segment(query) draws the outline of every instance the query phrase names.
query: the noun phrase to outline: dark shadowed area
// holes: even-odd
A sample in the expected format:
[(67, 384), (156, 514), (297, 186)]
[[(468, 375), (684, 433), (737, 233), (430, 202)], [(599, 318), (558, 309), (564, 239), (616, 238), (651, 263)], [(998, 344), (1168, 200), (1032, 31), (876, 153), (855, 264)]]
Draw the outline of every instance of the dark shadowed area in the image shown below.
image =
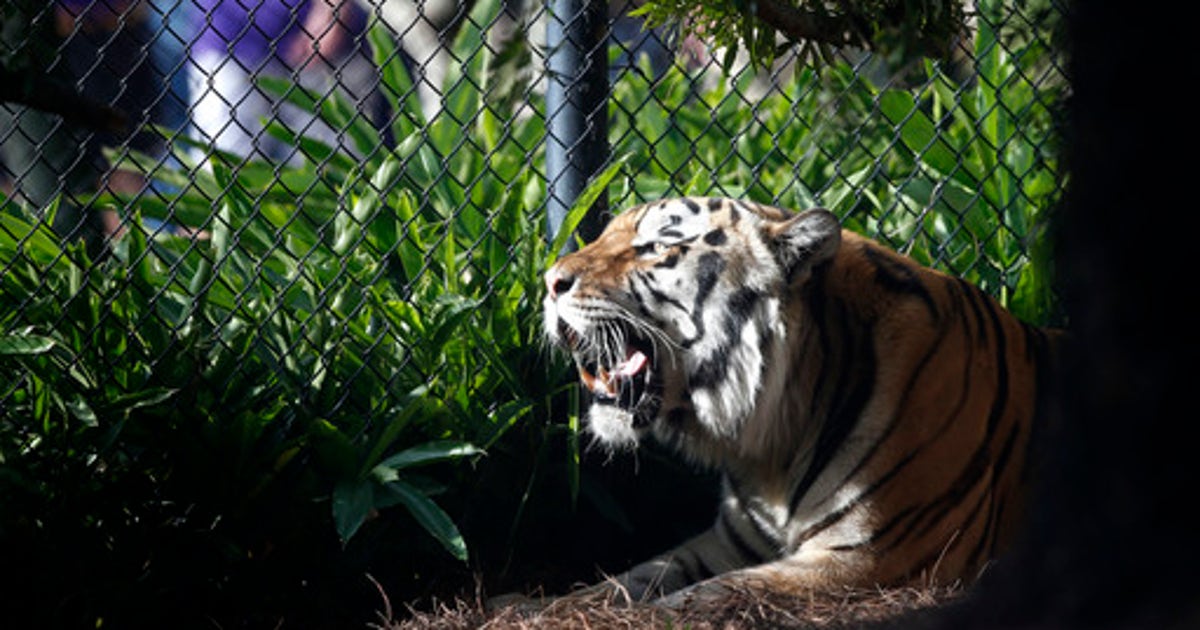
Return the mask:
[(1171, 183), (1195, 178), (1186, 162), (1164, 157), (1196, 138), (1194, 114), (1168, 115), (1146, 99), (1145, 86), (1170, 84), (1195, 71), (1177, 63), (1196, 54), (1160, 14), (1096, 2), (1076, 4), (1068, 13), (1072, 30), (1070, 75), (1075, 94), (1070, 104), (1069, 191), (1059, 215), (1058, 261), (1075, 343), (1066, 361), (1061, 427), (1053, 433), (1039, 477), (1044, 481), (1030, 539), (961, 606), (931, 618), (929, 627), (1180, 628), (1200, 627), (1195, 510), (1188, 504), (1195, 494), (1196, 460), (1188, 435), (1195, 412), (1187, 401), (1191, 368), (1185, 356), (1196, 335), (1186, 278), (1192, 263), (1188, 244), (1196, 226), (1186, 190)]

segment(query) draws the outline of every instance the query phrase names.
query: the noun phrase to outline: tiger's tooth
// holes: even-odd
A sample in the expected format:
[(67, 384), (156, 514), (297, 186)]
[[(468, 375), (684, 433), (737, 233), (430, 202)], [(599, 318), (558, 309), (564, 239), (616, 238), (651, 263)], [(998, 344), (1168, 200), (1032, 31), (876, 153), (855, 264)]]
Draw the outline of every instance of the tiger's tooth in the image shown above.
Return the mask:
[(581, 362), (577, 362), (577, 370), (585, 388), (597, 395), (603, 396), (611, 398), (616, 397), (618, 391), (617, 380), (614, 374), (603, 368), (598, 368), (596, 375), (586, 369)]
[[(577, 370), (586, 389), (590, 391), (598, 391), (598, 386), (600, 385), (601, 379), (592, 373), (584, 366), (583, 362), (577, 360), (576, 363)], [(602, 376), (603, 378), (604, 371), (600, 370)]]
[(606, 369), (600, 368), (597, 380), (604, 389), (596, 388), (592, 389), (597, 393), (603, 393), (610, 397), (616, 397), (618, 389), (614, 375)]

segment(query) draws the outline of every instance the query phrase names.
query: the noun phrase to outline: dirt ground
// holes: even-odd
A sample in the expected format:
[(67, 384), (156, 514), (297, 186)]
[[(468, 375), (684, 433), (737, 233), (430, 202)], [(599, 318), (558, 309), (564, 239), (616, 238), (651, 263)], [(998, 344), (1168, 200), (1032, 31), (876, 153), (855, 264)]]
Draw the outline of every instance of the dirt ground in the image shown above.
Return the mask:
[(480, 599), (438, 603), (433, 610), (393, 610), (389, 604), (380, 614), (380, 621), (374, 626), (380, 630), (449, 630), (470, 629), (507, 630), (682, 628), (694, 630), (786, 629), (843, 630), (895, 619), (915, 611), (949, 603), (961, 594), (961, 589), (946, 587), (927, 588), (853, 589), (810, 593), (806, 596), (754, 593), (735, 593), (723, 602), (675, 611), (648, 604), (633, 604), (596, 598), (589, 600), (551, 600), (544, 606), (517, 606), (489, 607)]

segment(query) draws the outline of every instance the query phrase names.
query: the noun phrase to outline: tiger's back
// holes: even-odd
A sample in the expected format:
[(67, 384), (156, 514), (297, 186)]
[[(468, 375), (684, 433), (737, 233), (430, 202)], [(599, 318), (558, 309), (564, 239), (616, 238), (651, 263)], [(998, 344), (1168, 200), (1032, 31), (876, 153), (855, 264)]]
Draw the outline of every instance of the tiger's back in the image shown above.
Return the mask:
[[(1020, 525), (1029, 488), (1029, 452), (1054, 333), (1022, 323), (972, 284), (927, 268), (855, 234), (843, 231), (841, 245), (824, 273), (814, 274), (812, 292), (803, 307), (817, 333), (797, 353), (828, 358), (801, 378), (812, 386), (798, 389), (790, 406), (802, 405), (805, 397), (826, 418), (811, 462), (789, 498), (790, 512), (818, 511), (829, 496), (855, 488), (833, 512), (844, 518), (861, 509), (867, 522), (854, 542), (831, 545), (840, 552), (867, 549), (874, 560), (870, 579), (880, 583), (901, 583), (915, 579), (949, 581), (974, 578), (1009, 542)], [(795, 533), (799, 540), (818, 536), (822, 523)]]
[(969, 581), (1003, 550), (1020, 525), (1029, 482), (1028, 456), (1055, 334), (1020, 322), (974, 286), (926, 267), (840, 227), (829, 212), (811, 211), (799, 214), (743, 201), (704, 198), (661, 201), (632, 209), (616, 218), (596, 242), (564, 258), (547, 273), (547, 334), (575, 355), (583, 381), (593, 396), (588, 425), (599, 441), (615, 446), (630, 445), (647, 433), (691, 458), (724, 471), (723, 501), (714, 528), (661, 557), (636, 567), (619, 579), (637, 597), (673, 593), (673, 602), (737, 584), (783, 590), (838, 584), (899, 584), (916, 580)]

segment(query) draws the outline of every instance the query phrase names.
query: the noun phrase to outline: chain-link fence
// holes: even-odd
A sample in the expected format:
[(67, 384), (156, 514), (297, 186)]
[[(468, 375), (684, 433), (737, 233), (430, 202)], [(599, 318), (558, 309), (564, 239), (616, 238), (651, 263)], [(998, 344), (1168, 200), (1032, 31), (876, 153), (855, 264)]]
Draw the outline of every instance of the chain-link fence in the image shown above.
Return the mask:
[[(895, 65), (865, 52), (844, 49), (814, 63), (793, 51), (757, 71), (736, 51), (715, 50), (699, 36), (645, 27), (624, 3), (557, 2), (553, 10), (530, 0), (341, 0), (17, 0), (2, 4), (0, 139), (0, 437), (11, 453), (29, 454), (62, 427), (83, 427), (101, 453), (140, 416), (196, 417), (243, 427), (223, 438), (276, 472), (305, 445), (321, 461), (349, 458), (347, 478), (391, 461), (385, 456), (421, 439), (453, 437), (488, 447), (520, 419), (547, 413), (568, 376), (542, 349), (538, 315), (541, 270), (566, 239), (551, 242), (547, 222), (593, 234), (607, 212), (667, 194), (744, 196), (796, 209), (822, 204), (848, 225), (928, 263), (974, 280), (1029, 320), (1054, 318), (1049, 254), (1042, 238), (1048, 213), (1063, 191), (1055, 129), (1068, 82), (1056, 41), (1062, 8), (1052, 1), (979, 2), (951, 60)], [(346, 538), (361, 524), (352, 509), (336, 525)]]
[[(959, 273), (975, 272), (997, 293), (1015, 289), (1036, 236), (1031, 226), (1061, 190), (1051, 130), (1066, 81), (1053, 42), (1060, 9), (1051, 3), (983, 4), (953, 62), (896, 69), (869, 55), (846, 50), (813, 69), (797, 70), (795, 52), (759, 73), (738, 58), (722, 72), (723, 51), (710, 50), (697, 37), (645, 29), (620, 1), (594, 20), (607, 31), (607, 68), (573, 69), (595, 62), (595, 25), (577, 26), (588, 16), (554, 19), (549, 8), (524, 2), (341, 2), (177, 0), (64, 0), (53, 3), (13, 3), (4, 13), (5, 104), (0, 114), (5, 204), (45, 223), (51, 203), (56, 234), (85, 237), (96, 249), (114, 245), (131, 228), (150, 236), (189, 235), (204, 246), (219, 218), (218, 198), (194, 208), (178, 200), (181, 188), (194, 187), (209, 151), (229, 152), (227, 164), (238, 170), (263, 169), (300, 214), (306, 206), (327, 204), (350, 213), (343, 189), (321, 190), (288, 180), (338, 164), (368, 179), (359, 165), (404, 145), (406, 157), (431, 151), (432, 188), (454, 187), (463, 197), (447, 201), (448, 212), (487, 212), (496, 199), (479, 200), (480, 176), (504, 176), (494, 169), (463, 168), (466, 162), (512, 160), (530, 169), (532, 192), (506, 180), (505, 195), (549, 193), (542, 205), (567, 207), (580, 194), (579, 181), (616, 160), (625, 166), (610, 190), (614, 209), (663, 194), (746, 195), (792, 207), (828, 205), (873, 235)], [(547, 31), (558, 38), (553, 50), (578, 49), (556, 70), (546, 48)], [(579, 91), (546, 104), (546, 90)], [(278, 230), (267, 247), (285, 248), (286, 230)], [(556, 137), (551, 122), (577, 115)], [(545, 152), (566, 165), (542, 166)], [(435, 191), (412, 189), (421, 204)], [(430, 138), (446, 129), (455, 139)]]
[[(88, 244), (81, 272), (112, 254), (145, 272), (144, 312), (127, 325), (178, 339), (206, 320), (215, 344), (230, 344), (231, 331), (282, 321), (275, 337), (253, 334), (226, 349), (243, 365), (255, 354), (264, 364), (229, 371), (231, 383), (246, 369), (280, 370), (312, 386), (337, 381), (337, 393), (318, 387), (322, 416), (348, 404), (371, 416), (434, 377), (444, 364), (419, 365), (415, 330), (428, 324), (386, 308), (446, 315), (530, 290), (547, 219), (557, 226), (593, 177), (605, 184), (594, 205), (619, 208), (666, 194), (745, 196), (793, 208), (823, 205), (834, 209), (848, 224), (924, 261), (970, 277), (1027, 317), (1044, 320), (1052, 309), (1047, 254), (1039, 244), (1046, 213), (1062, 190), (1053, 129), (1067, 81), (1053, 42), (1060, 11), (1051, 3), (981, 4), (952, 61), (895, 68), (868, 54), (844, 50), (813, 65), (791, 53), (757, 73), (744, 59), (665, 29), (649, 30), (619, 2), (566, 19), (544, 6), (521, 2), (340, 2), (177, 0), (64, 0), (53, 3), (12, 3), (4, 11), (5, 104), (0, 109), (5, 224), (5, 326), (9, 331), (61, 325), (77, 295), (49, 281), (68, 250), (29, 251), (51, 234)], [(12, 407), (17, 378), (0, 390), (0, 406)], [(464, 396), (489, 395), (490, 384), (472, 384)], [(333, 358), (348, 352), (365, 360), (355, 366)], [(35, 311), (44, 302), (54, 315), (44, 322)], [(477, 380), (463, 358), (459, 377)], [(530, 342), (529, 334), (505, 329), (506, 336)], [(602, 213), (580, 230), (594, 235)]]

